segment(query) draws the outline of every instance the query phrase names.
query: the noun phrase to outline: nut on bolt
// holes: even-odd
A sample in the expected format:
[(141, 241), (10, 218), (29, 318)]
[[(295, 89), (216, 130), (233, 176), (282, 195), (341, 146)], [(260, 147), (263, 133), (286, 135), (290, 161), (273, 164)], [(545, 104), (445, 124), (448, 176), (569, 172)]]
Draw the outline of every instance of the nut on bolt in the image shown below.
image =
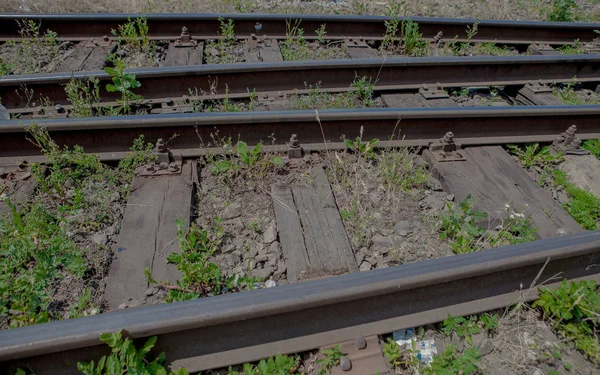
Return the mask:
[(302, 156), (302, 149), (299, 142), (298, 137), (296, 134), (292, 134), (292, 135), (289, 142), (288, 152), (288, 156), (290, 159), (295, 158), (301, 158)]
[(352, 364), (349, 358), (345, 355), (340, 358), (340, 368), (344, 371), (350, 371), (352, 368)]

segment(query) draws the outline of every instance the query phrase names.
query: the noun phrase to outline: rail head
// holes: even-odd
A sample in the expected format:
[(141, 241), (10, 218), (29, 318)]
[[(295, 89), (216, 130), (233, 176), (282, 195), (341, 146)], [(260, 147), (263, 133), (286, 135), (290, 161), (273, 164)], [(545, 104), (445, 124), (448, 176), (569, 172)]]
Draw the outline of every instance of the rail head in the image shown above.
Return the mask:
[[(0, 332), (0, 361), (10, 361), (62, 352), (82, 350), (100, 345), (99, 334), (125, 329), (129, 337), (140, 338), (157, 335), (172, 339), (200, 329), (201, 333), (215, 327), (252, 325), (257, 321), (274, 321), (283, 316), (293, 316), (298, 322), (309, 318), (316, 311), (336, 311), (335, 329), (349, 328), (357, 318), (372, 325), (381, 319), (381, 311), (373, 311), (365, 316), (346, 315), (344, 307), (355, 307), (367, 301), (384, 300), (389, 302), (398, 297), (416, 292), (436, 294), (443, 290), (451, 291), (459, 284), (470, 283), (478, 287), (469, 291), (460, 289), (463, 300), (475, 300), (484, 296), (490, 298), (501, 291), (512, 292), (522, 284), (527, 288), (533, 276), (546, 267), (551, 274), (559, 270), (568, 278), (597, 276), (598, 267), (592, 267), (600, 257), (600, 231), (593, 231), (523, 244), (376, 270), (305, 282), (284, 286), (213, 297), (184, 302), (117, 311), (94, 316), (43, 324)], [(267, 339), (250, 327), (245, 330), (259, 343)], [(493, 282), (494, 277), (501, 280), (501, 285)], [(492, 281), (480, 285), (479, 279)], [(441, 303), (443, 308), (444, 301), (434, 301), (429, 303)], [(445, 295), (451, 299), (458, 296)]]

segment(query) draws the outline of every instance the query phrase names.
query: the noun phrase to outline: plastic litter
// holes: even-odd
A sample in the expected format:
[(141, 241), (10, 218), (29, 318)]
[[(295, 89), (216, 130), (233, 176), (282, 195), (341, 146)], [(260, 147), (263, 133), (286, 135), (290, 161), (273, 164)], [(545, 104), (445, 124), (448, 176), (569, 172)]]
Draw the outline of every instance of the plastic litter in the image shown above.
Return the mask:
[(393, 332), (393, 339), (401, 348), (412, 349), (414, 344), (414, 348), (418, 351), (416, 355), (419, 360), (424, 364), (428, 365), (433, 361), (433, 357), (437, 354), (437, 350), (435, 340), (417, 340), (415, 330), (414, 328), (397, 330)]

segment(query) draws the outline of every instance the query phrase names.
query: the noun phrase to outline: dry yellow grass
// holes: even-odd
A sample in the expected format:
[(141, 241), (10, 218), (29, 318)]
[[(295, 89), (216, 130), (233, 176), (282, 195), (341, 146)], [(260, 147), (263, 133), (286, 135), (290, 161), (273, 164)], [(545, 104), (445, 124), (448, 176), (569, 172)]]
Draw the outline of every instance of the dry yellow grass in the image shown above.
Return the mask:
[[(12, 12), (55, 13), (103, 13), (107, 12), (146, 13), (198, 13), (207, 12), (216, 13), (220, 12), (271, 13), (364, 14), (383, 15), (387, 1), (360, 0), (321, 0), (317, 1), (297, 0), (99, 0), (0, 0), (0, 12), (8, 13)], [(419, 1), (406, 1), (405, 8), (409, 16), (445, 17), (493, 19), (544, 20), (553, 0), (421, 0)], [(600, 2), (596, 0), (576, 0), (578, 5), (577, 13), (581, 21), (600, 21)]]

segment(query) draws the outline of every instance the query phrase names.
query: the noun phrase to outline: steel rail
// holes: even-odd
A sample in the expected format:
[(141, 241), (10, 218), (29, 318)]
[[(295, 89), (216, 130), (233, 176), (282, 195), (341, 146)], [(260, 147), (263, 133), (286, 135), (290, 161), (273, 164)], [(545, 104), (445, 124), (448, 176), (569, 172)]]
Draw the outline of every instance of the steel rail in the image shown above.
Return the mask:
[(107, 349), (98, 341), (101, 333), (125, 330), (127, 336), (138, 339), (158, 335), (156, 351), (164, 351), (171, 367), (185, 367), (192, 372), (250, 361), (280, 353), (294, 353), (337, 342), (354, 339), (357, 335), (383, 334), (397, 329), (425, 325), (443, 320), (448, 314), (461, 315), (478, 313), (507, 306), (519, 300), (528, 301), (536, 298), (536, 285), (543, 283), (555, 283), (563, 279), (599, 279), (600, 230), (456, 256), (283, 286), (177, 303), (110, 312), (99, 315), (8, 330), (0, 332), (0, 361), (5, 361), (2, 367), (6, 372), (23, 365), (39, 374), (76, 374), (76, 362), (95, 359)]
[[(446, 108), (393, 108), (346, 110), (249, 112), (231, 113), (204, 113), (106, 117), (38, 120), (36, 124), (48, 129), (53, 139), (60, 144), (72, 146), (81, 145), (87, 152), (100, 154), (105, 159), (115, 158), (114, 155), (128, 151), (135, 138), (144, 133), (147, 140), (155, 141), (159, 138), (168, 139), (177, 134), (170, 144), (171, 148), (187, 157), (198, 156), (201, 152), (201, 146), (208, 146), (212, 133), (218, 130), (220, 136), (230, 136), (234, 139), (241, 139), (250, 144), (262, 143), (285, 145), (292, 134), (297, 134), (301, 144), (323, 143), (323, 135), (328, 142), (339, 142), (342, 137), (355, 137), (364, 125), (364, 139), (393, 140), (392, 145), (425, 146), (439, 139), (448, 131), (454, 132), (457, 141), (465, 145), (477, 145), (552, 141), (571, 125), (576, 123), (580, 139), (600, 138), (600, 105), (580, 106), (542, 106)], [(35, 122), (29, 121), (0, 121), (0, 165), (11, 165), (18, 159), (27, 159), (40, 155), (39, 148), (25, 138), (26, 128)]]
[[(177, 98), (190, 94), (190, 89), (234, 97), (247, 96), (254, 92), (259, 93), (259, 98), (272, 97), (319, 84), (323, 90), (347, 90), (356, 77), (371, 77), (377, 91), (384, 91), (420, 88), (425, 84), (447, 87), (523, 85), (530, 81), (568, 82), (576, 77), (579, 82), (599, 81), (600, 75), (600, 55), (575, 55), (571, 56), (531, 56), (487, 57), (406, 58), (311, 61), (218, 65), (184, 66), (128, 70), (135, 74), (141, 85), (135, 92), (144, 96), (147, 101), (162, 99), (166, 97)], [(71, 78), (85, 79), (93, 75), (101, 81), (101, 96), (103, 101), (116, 101), (119, 93), (110, 93), (105, 90), (105, 85), (112, 78), (104, 72), (77, 72), (19, 76), (0, 76), (0, 97), (5, 108), (24, 108), (27, 103), (24, 87), (33, 91), (35, 97), (44, 97), (57, 104), (69, 104), (63, 87)]]
[[(192, 37), (199, 39), (208, 39), (218, 37), (219, 17), (234, 20), (236, 36), (246, 39), (253, 34), (282, 39), (286, 37), (286, 21), (295, 22), (299, 20), (307, 38), (316, 38), (315, 30), (326, 24), (327, 38), (338, 39), (346, 37), (355, 38), (382, 39), (385, 32), (384, 22), (390, 17), (371, 16), (291, 15), (273, 14), (150, 14), (145, 16), (148, 21), (151, 39), (173, 39), (179, 37), (183, 26), (187, 27)], [(459, 41), (465, 40), (467, 27), (478, 22), (478, 33), (470, 40), (474, 42), (496, 42), (510, 44), (528, 44), (536, 42), (555, 44), (572, 43), (576, 38), (583, 42), (590, 41), (598, 36), (593, 31), (599, 29), (599, 25), (591, 23), (571, 23), (485, 20), (411, 17), (419, 25), (419, 30), (425, 38), (431, 39), (441, 31), (444, 37), (449, 40), (457, 36)], [(128, 17), (136, 18), (140, 14), (2, 14), (0, 18), (0, 40), (14, 40), (20, 38), (18, 20), (30, 19), (42, 23), (41, 33), (49, 29), (57, 33), (61, 39), (72, 40), (81, 40), (96, 39), (111, 35), (111, 31), (128, 22)], [(257, 21), (261, 26), (260, 30), (255, 29)]]

